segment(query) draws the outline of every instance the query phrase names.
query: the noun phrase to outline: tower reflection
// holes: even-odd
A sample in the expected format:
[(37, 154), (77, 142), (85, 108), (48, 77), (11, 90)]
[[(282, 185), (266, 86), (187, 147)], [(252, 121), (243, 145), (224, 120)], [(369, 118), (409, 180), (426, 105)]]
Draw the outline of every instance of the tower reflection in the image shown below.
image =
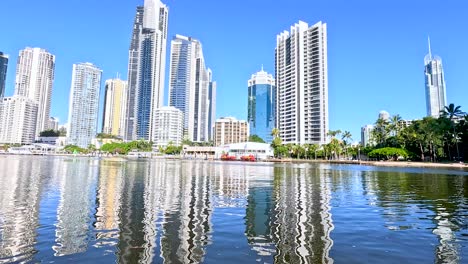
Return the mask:
[(99, 171), (98, 166), (100, 161), (92, 159), (72, 159), (70, 160), (64, 160), (64, 173), (60, 180), (60, 200), (57, 212), (57, 219), (55, 237), (56, 235), (55, 245), (52, 247), (55, 252), (55, 256), (64, 256), (78, 253), (86, 251), (92, 235), (93, 228), (92, 223), (95, 205), (94, 189), (96, 185), (97, 178)]
[(4, 261), (9, 262), (26, 262), (31, 261), (35, 253), (34, 245), (36, 241), (38, 222), (39, 206), (45, 179), (41, 175), (48, 174), (49, 167), (39, 160), (35, 159), (12, 157), (5, 158), (1, 156), (0, 161), (0, 167), (3, 171), (0, 175), (0, 263)]

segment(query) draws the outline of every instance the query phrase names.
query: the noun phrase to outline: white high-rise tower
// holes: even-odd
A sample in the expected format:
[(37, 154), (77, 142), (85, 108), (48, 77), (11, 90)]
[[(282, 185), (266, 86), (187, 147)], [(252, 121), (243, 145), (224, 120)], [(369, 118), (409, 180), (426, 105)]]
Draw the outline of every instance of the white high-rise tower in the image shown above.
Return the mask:
[(91, 63), (73, 64), (72, 82), (70, 94), (69, 109), (67, 136), (68, 144), (75, 145), (86, 149), (96, 135), (99, 106), (99, 100), (102, 71)]
[(300, 21), (290, 27), (290, 32), (284, 31), (277, 36), (277, 43), (275, 52), (276, 68), (277, 103), (277, 127), (280, 131), (280, 136), (284, 143), (307, 144), (323, 144), (327, 143), (328, 123), (328, 79), (327, 56), (327, 28), (325, 23), (320, 22), (310, 27), (307, 23)]
[(15, 95), (26, 97), (37, 103), (38, 110), (37, 111), (35, 137), (39, 137), (39, 133), (48, 129), (50, 114), (51, 101), (53, 81), (54, 81), (55, 61), (55, 56), (43, 49), (39, 48), (33, 48), (27, 47), (19, 53), (16, 72)]
[(439, 117), (440, 113), (444, 109), (447, 104), (446, 99), (446, 86), (444, 77), (444, 73), (442, 65), (442, 59), (437, 56), (432, 56), (431, 48), (430, 43), (430, 39), (428, 39), (429, 50), (429, 54), (425, 56), (424, 62), (425, 64), (425, 78), (426, 98), (427, 116)]

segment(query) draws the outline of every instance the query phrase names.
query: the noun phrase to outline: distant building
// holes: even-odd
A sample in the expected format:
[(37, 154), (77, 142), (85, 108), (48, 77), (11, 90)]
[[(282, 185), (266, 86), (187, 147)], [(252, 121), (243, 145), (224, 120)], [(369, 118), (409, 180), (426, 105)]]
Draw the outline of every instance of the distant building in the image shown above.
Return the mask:
[(33, 143), (35, 139), (36, 123), (36, 119), (38, 107), (35, 101), (23, 96), (15, 96), (11, 97), (5, 97), (1, 99), (0, 104), (0, 143), (17, 144), (29, 144)]
[(419, 121), (417, 120), (401, 120), (399, 123), (401, 127), (406, 127), (404, 128), (411, 126), (415, 121)]
[(86, 149), (91, 143), (92, 139), (96, 137), (99, 106), (99, 98), (100, 92), (102, 71), (94, 65), (90, 63), (73, 64), (72, 82), (70, 95), (69, 108), (67, 135), (68, 144), (75, 145)]
[(105, 86), (105, 91), (104, 108), (102, 130), (103, 133), (112, 135), (117, 136), (123, 138), (124, 134), (127, 102), (126, 103), (127, 93), (127, 82), (119, 79), (111, 79), (106, 81)]
[(171, 42), (170, 76), (169, 87), (169, 105), (175, 107), (183, 112), (184, 116), (184, 135), (190, 140), (196, 142), (208, 142), (211, 138), (211, 131), (215, 116), (216, 90), (216, 84), (212, 80), (212, 73), (210, 69), (205, 67), (205, 60), (203, 54), (201, 42), (193, 38), (180, 35), (176, 35)]
[(51, 130), (58, 131), (59, 129), (59, 119), (55, 117), (50, 117), (49, 120), (48, 129), (53, 129)]
[(178, 109), (174, 107), (162, 107), (155, 110), (155, 124), (157, 128), (155, 132), (154, 145), (161, 146), (165, 147), (171, 143), (176, 146), (180, 146), (182, 144), (183, 136), (183, 113)]
[(250, 134), (249, 131), (249, 125), (246, 121), (242, 120), (238, 120), (233, 117), (227, 117), (216, 120), (214, 132), (214, 142), (215, 146), (221, 146), (227, 144), (243, 142), (247, 142)]
[(0, 52), (0, 98), (3, 98), (5, 94), (6, 76), (7, 76), (8, 60), (9, 59), (8, 55), (7, 55), (2, 52)]
[(436, 118), (440, 116), (440, 111), (444, 110), (447, 104), (446, 97), (446, 85), (444, 77), (444, 73), (442, 65), (442, 59), (437, 56), (432, 56), (430, 44), (430, 39), (429, 41), (429, 54), (425, 56), (424, 60), (425, 68), (425, 80), (426, 100), (427, 116), (431, 116)]
[(55, 56), (44, 49), (28, 47), (20, 51), (17, 64), (15, 87), (15, 95), (27, 97), (34, 101), (38, 104), (38, 108), (36, 122), (37, 122), (36, 127), (35, 137), (39, 137), (39, 133), (48, 129), (49, 123), (52, 91), (55, 71)]
[(383, 110), (379, 112), (379, 114), (378, 119), (382, 119), (386, 121), (388, 121), (390, 119), (390, 115), (387, 111)]
[(285, 31), (277, 35), (277, 42), (275, 52), (277, 103), (277, 125), (283, 143), (307, 144), (326, 144), (328, 140), (327, 134), (329, 130), (328, 101), (328, 75), (327, 52), (327, 27), (325, 23), (319, 22), (312, 26), (300, 21), (289, 28), (291, 32)]
[(262, 70), (252, 75), (251, 79), (248, 82), (248, 120), (250, 127), (250, 134), (258, 136), (268, 143), (272, 142), (273, 138), (271, 134), (272, 130), (276, 127), (275, 122), (276, 124), (276, 94), (275, 81), (272, 75), (264, 71), (262, 66)]
[(372, 132), (374, 129), (374, 125), (367, 125), (361, 128), (361, 145), (364, 147), (375, 144), (372, 138)]

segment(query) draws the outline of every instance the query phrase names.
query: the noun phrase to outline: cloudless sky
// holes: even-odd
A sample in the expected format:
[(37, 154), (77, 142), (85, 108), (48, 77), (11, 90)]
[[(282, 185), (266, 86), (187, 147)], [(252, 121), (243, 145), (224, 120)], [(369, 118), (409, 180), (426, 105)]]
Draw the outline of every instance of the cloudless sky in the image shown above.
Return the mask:
[[(265, 71), (274, 74), (274, 51), (277, 35), (299, 20), (312, 24), (321, 21), (328, 23), (329, 107), (330, 129), (350, 130), (354, 140), (360, 140), (360, 127), (366, 124), (374, 123), (380, 110), (387, 110), (391, 115), (399, 114), (405, 119), (422, 118), (426, 113), (424, 82), (424, 57), (427, 53), (427, 35), (431, 37), (433, 53), (442, 57), (446, 77), (448, 103), (460, 104), (463, 110), (468, 111), (468, 0), (441, 1), (437, 0), (352, 0), (164, 0), (169, 7), (169, 16), (167, 52), (169, 59), (170, 41), (175, 34), (190, 36), (201, 40), (207, 66), (212, 69), (214, 79), (218, 83), (217, 106), (217, 117), (234, 116), (240, 119), (247, 119), (247, 80), (264, 65)], [(67, 122), (69, 93), (71, 83), (72, 63), (92, 62), (103, 70), (102, 101), (104, 90), (104, 80), (115, 77), (119, 72), (124, 80), (127, 75), (128, 51), (136, 5), (143, 5), (143, 0), (0, 0), (0, 50), (10, 55), (6, 93), (7, 97), (13, 94), (16, 63), (19, 50), (28, 46), (44, 48), (56, 56), (56, 75), (53, 90), (51, 115), (59, 118), (62, 124)], [(167, 60), (165, 101), (167, 105), (167, 90), (169, 62)]]

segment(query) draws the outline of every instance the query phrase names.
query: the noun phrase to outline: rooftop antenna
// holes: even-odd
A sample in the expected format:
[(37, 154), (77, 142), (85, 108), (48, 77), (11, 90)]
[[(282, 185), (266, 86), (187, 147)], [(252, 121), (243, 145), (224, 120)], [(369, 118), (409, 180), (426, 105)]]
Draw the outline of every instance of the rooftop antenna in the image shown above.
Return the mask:
[(430, 60), (432, 60), (432, 56), (431, 47), (430, 37), (428, 35), (428, 42), (429, 54)]
[(262, 63), (261, 69), (262, 73), (264, 70), (263, 65)]

